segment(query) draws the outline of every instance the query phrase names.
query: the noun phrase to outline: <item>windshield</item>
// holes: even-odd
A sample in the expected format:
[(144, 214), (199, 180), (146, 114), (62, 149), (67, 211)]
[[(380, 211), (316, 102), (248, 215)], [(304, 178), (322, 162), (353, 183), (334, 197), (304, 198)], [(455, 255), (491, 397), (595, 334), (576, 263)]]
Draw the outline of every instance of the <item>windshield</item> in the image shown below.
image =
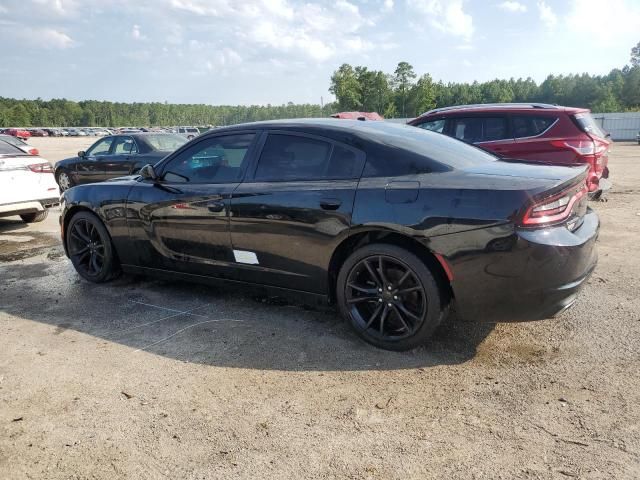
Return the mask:
[(153, 135), (145, 135), (145, 140), (154, 150), (171, 152), (175, 150), (187, 142), (186, 138), (180, 135), (170, 134), (157, 134)]

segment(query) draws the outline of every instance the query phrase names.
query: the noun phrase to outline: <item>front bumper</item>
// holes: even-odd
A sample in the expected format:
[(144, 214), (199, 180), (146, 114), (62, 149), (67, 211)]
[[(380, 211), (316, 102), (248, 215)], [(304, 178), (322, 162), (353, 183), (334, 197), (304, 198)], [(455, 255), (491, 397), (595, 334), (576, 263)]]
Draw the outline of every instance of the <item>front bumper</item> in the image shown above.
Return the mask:
[(596, 242), (599, 230), (599, 220), (595, 212), (589, 210), (579, 228), (572, 233), (564, 226), (533, 230), (516, 229), (511, 235), (501, 238), (494, 238), (487, 243), (482, 253), (477, 252), (452, 260), (453, 280), (451, 284), (455, 298), (457, 315), (464, 320), (484, 322), (512, 322), (538, 320), (551, 317), (571, 305), (595, 268), (597, 261)]

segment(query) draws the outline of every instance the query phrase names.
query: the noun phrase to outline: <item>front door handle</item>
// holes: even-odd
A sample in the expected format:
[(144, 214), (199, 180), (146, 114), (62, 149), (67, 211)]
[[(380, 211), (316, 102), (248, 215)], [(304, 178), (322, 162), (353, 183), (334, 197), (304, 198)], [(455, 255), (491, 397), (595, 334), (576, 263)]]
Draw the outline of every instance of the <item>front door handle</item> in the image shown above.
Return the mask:
[(225, 205), (224, 201), (211, 201), (207, 203), (207, 207), (210, 212), (214, 213), (218, 213), (223, 211), (225, 207)]
[(325, 210), (336, 210), (340, 207), (342, 203), (340, 199), (330, 198), (325, 198), (327, 199), (322, 199), (320, 202), (320, 207)]

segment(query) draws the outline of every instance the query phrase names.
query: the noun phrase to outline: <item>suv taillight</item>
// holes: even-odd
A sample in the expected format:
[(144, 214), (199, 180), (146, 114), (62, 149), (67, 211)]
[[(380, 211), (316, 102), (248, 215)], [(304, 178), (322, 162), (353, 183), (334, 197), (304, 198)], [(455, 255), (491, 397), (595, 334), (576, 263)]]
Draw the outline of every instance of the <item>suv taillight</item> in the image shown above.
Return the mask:
[(34, 148), (30, 148), (32, 149), (29, 149), (29, 154), (32, 155), (36, 156), (40, 154), (39, 153), (38, 149)]
[(550, 143), (555, 147), (562, 148), (567, 148), (572, 150), (581, 156), (592, 155), (596, 153), (596, 148), (592, 140), (555, 140)]
[(528, 207), (521, 221), (522, 226), (541, 226), (559, 223), (567, 219), (571, 214), (575, 204), (587, 194), (588, 190), (586, 184), (582, 184), (578, 186), (574, 185), (560, 193), (537, 201)]
[(32, 164), (28, 165), (29, 170), (35, 173), (53, 173), (53, 169), (49, 163), (41, 163), (37, 164)]

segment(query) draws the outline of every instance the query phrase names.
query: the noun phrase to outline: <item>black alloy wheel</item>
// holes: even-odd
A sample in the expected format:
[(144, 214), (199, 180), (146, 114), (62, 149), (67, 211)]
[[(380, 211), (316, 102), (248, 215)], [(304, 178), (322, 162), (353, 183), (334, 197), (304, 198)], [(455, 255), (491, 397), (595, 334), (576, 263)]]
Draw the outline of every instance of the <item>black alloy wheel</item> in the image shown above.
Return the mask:
[(76, 271), (85, 279), (95, 283), (99, 283), (107, 281), (114, 277), (119, 271), (118, 265), (108, 233), (100, 220), (94, 215), (88, 212), (79, 212), (73, 216), (67, 227), (66, 233), (67, 251)]
[(448, 310), (436, 281), (426, 264), (412, 253), (394, 245), (373, 244), (356, 251), (345, 263), (338, 277), (338, 300), (341, 311), (358, 334), (367, 341), (379, 347), (392, 350), (406, 350), (424, 343), (446, 315)]

